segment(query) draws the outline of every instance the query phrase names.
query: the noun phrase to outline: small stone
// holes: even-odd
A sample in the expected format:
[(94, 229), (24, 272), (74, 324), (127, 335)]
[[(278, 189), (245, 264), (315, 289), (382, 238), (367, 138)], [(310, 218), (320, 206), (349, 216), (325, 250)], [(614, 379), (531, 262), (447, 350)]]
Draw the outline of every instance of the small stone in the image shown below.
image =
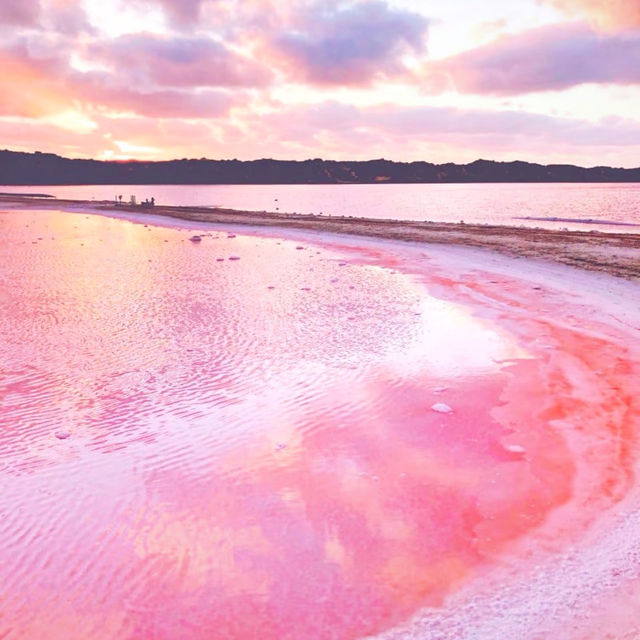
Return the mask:
[(275, 451), (280, 451), (286, 448), (288, 446), (284, 443), (278, 443), (275, 448), (277, 450)]
[(64, 431), (59, 431), (55, 433), (55, 437), (60, 440), (64, 440), (69, 439), (71, 435), (70, 432)]
[(443, 393), (449, 389), (448, 387), (442, 386), (441, 387), (437, 387), (433, 389), (433, 393), (438, 394), (439, 394)]
[(240, 257), (236, 256), (231, 256), (230, 255), (229, 260), (234, 261), (240, 260)]
[(201, 236), (197, 235), (193, 235), (195, 236), (190, 237), (190, 241), (194, 243), (198, 243), (202, 241), (202, 240)]
[(431, 409), (436, 412), (444, 414), (449, 414), (453, 413), (453, 409), (448, 405), (443, 403), (437, 403), (433, 405), (432, 405)]
[(519, 445), (512, 444), (514, 445), (508, 445), (504, 448), (508, 451), (512, 453), (519, 454), (523, 454), (526, 452), (525, 448)]

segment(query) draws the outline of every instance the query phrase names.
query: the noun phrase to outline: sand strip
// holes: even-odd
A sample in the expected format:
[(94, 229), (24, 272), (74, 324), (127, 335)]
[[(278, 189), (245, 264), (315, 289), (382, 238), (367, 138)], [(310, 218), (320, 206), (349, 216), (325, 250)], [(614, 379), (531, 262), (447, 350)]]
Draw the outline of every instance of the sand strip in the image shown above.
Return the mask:
[(217, 208), (156, 206), (152, 209), (127, 206), (117, 206), (111, 202), (64, 200), (38, 200), (31, 198), (11, 196), (0, 196), (0, 208), (27, 208), (75, 210), (79, 209), (134, 214), (141, 217), (158, 215), (192, 222), (309, 230), (428, 244), (446, 244), (488, 249), (512, 256), (546, 260), (635, 280), (640, 279), (640, 234), (591, 231), (567, 231), (477, 224), (407, 221), (377, 219), (246, 211)]

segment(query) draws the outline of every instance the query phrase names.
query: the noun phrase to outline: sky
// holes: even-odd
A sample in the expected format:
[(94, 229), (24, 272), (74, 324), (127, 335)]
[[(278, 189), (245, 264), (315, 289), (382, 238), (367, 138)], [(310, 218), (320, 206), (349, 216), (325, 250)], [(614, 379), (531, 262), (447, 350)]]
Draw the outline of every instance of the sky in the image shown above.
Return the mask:
[(103, 159), (254, 158), (356, 160), (382, 158), (400, 161), (469, 162), (479, 158), (585, 165), (640, 166), (640, 0), (0, 0), (0, 147), (16, 150), (57, 153), (65, 156)]

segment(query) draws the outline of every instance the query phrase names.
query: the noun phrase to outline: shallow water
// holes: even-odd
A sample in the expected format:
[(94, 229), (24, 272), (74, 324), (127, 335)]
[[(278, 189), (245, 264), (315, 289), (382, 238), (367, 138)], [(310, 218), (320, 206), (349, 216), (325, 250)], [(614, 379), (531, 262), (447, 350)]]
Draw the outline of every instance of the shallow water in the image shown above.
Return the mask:
[[(581, 297), (532, 280), (394, 245), (313, 239), (259, 237), (211, 229), (198, 245), (188, 241), (194, 231), (146, 226), (109, 218), (48, 211), (1, 213), (2, 257), (0, 264), (0, 491), (0, 638), (358, 638), (385, 631), (423, 611), (444, 616), (458, 593), (464, 593), (507, 564), (519, 573), (576, 545), (636, 489), (639, 365), (636, 324), (616, 322)], [(621, 618), (621, 634), (638, 621), (631, 613)], [(468, 637), (428, 631), (418, 637)]]
[(640, 212), (637, 205), (640, 194), (640, 184), (423, 184), (323, 185), (170, 185), (2, 187), (1, 191), (48, 193), (59, 198), (87, 200), (112, 200), (120, 193), (126, 201), (133, 194), (139, 201), (153, 196), (160, 205), (217, 206), (246, 210), (362, 217), (385, 219), (476, 223), (578, 230), (595, 230), (619, 233), (638, 233), (640, 226)]

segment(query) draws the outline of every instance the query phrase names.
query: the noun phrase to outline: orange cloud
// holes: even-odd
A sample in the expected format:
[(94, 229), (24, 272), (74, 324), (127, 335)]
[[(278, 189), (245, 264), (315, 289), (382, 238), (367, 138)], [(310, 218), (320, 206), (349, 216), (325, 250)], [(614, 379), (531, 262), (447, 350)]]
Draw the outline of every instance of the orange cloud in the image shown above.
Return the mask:
[(546, 91), (558, 91), (584, 84), (640, 85), (640, 34), (601, 33), (582, 23), (565, 23), (537, 28), (515, 34), (504, 35), (490, 43), (437, 62), (425, 65), (424, 70), (418, 77), (427, 91), (435, 93), (454, 87), (458, 92), (504, 96)]
[(627, 29), (640, 27), (640, 0), (547, 0), (561, 10), (571, 15), (584, 15), (594, 24), (607, 29)]
[(17, 53), (0, 51), (0, 67), (3, 71), (0, 75), (0, 115), (5, 115), (25, 117), (40, 117), (67, 110), (73, 106), (69, 97), (61, 88), (60, 84), (46, 64), (35, 64)]

